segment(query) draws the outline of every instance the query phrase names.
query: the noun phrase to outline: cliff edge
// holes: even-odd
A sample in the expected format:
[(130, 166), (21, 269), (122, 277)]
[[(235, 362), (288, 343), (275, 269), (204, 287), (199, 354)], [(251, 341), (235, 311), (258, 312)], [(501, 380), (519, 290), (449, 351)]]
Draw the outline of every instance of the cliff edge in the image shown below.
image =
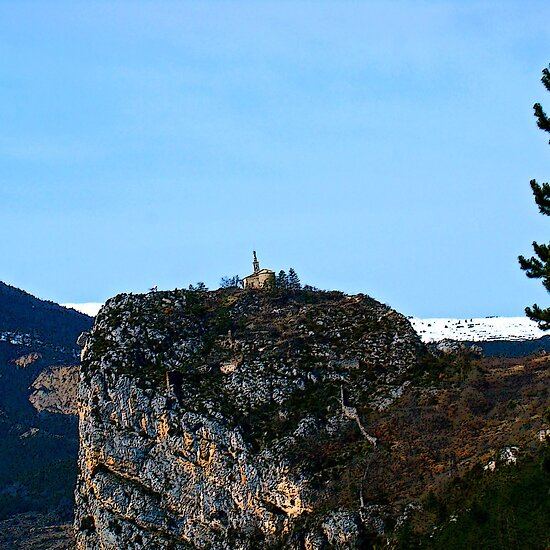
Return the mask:
[(213, 292), (178, 291), (116, 296), (101, 310), (83, 348), (79, 388), (80, 414), (80, 445), (75, 524), (77, 549), (171, 549), (196, 548), (243, 549), (281, 546), (295, 548), (358, 547), (383, 530), (388, 511), (368, 499), (368, 462), (381, 447), (368, 419), (373, 410), (383, 410), (399, 397), (426, 351), (406, 317), (364, 295), (349, 296), (336, 292), (300, 291), (246, 291), (226, 289)]

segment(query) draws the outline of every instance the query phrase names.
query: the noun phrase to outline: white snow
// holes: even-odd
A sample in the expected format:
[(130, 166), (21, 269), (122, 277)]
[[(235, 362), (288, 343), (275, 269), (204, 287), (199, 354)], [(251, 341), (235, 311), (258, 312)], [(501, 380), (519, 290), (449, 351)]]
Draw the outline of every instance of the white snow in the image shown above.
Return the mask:
[(529, 340), (539, 338), (548, 334), (540, 329), (536, 323), (525, 317), (494, 317), (463, 319), (443, 318), (420, 319), (410, 316), (409, 320), (424, 342), (432, 342), (444, 339), (451, 339), (461, 341), (519, 340)]
[(90, 316), (95, 317), (101, 308), (105, 304), (101, 303), (64, 303), (66, 304), (61, 304), (63, 307), (70, 308)]

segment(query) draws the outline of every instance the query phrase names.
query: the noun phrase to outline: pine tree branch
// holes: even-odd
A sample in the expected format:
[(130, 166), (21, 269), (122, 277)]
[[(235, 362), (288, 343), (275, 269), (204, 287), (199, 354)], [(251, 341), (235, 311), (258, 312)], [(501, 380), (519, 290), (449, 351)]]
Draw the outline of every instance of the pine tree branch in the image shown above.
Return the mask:
[(542, 309), (537, 305), (535, 303), (531, 308), (527, 307), (525, 310), (526, 315), (532, 320), (538, 323), (540, 330), (550, 330), (550, 308)]
[(539, 128), (545, 131), (550, 132), (550, 121), (544, 111), (542, 107), (539, 103), (535, 103), (533, 107), (535, 116), (537, 117), (537, 124)]
[(543, 72), (543, 77), (542, 75), (541, 81), (548, 91), (550, 92), (550, 72), (548, 68), (544, 68), (542, 72)]
[(538, 242), (533, 242), (533, 247), (536, 254), (540, 260), (542, 262), (546, 264), (549, 261), (550, 257), (550, 249), (549, 245), (541, 244), (536, 243)]
[(521, 269), (525, 271), (528, 278), (540, 278), (545, 276), (544, 267), (542, 263), (537, 258), (533, 257), (527, 259), (523, 256), (519, 256), (518, 259)]
[(530, 185), (535, 199), (535, 201), (538, 206), (541, 213), (545, 215), (550, 215), (550, 183), (544, 182), (541, 186), (534, 179), (530, 181)]

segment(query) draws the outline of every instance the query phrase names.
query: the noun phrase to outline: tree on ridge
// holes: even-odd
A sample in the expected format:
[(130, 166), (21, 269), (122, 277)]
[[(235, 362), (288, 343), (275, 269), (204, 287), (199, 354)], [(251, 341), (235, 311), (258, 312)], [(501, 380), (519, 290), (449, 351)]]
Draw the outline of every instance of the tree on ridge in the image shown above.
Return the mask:
[[(526, 272), (527, 277), (542, 279), (542, 283), (545, 289), (550, 293), (550, 244), (540, 244), (533, 241), (533, 246), (536, 256), (527, 259), (523, 256), (518, 257), (521, 269)], [(539, 184), (534, 179), (529, 182), (535, 199), (541, 214), (548, 216), (550, 215), (550, 185), (546, 182)], [(525, 308), (526, 315), (531, 319), (538, 322), (541, 329), (546, 330), (550, 329), (550, 307), (543, 309), (536, 304), (532, 305), (534, 306)], [(550, 133), (550, 119), (544, 111), (540, 103), (536, 103), (533, 107), (538, 127), (542, 130)], [(543, 68), (541, 82), (550, 93), (550, 74), (549, 68)]]
[(293, 268), (289, 268), (288, 279), (288, 285), (291, 290), (299, 290), (301, 289), (301, 285), (300, 280), (296, 272)]
[(284, 270), (280, 270), (277, 276), (276, 275), (275, 284), (276, 288), (285, 289), (287, 289), (289, 284), (288, 277), (285, 271)]

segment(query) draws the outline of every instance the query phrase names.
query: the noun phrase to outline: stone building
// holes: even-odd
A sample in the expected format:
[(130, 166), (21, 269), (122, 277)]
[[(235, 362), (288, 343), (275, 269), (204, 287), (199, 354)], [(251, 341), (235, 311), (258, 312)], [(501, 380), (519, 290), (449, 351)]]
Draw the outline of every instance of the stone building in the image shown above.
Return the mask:
[(260, 269), (259, 261), (257, 259), (255, 250), (253, 253), (253, 274), (243, 278), (243, 287), (246, 289), (259, 289), (274, 286), (275, 275), (274, 271), (267, 269)]

